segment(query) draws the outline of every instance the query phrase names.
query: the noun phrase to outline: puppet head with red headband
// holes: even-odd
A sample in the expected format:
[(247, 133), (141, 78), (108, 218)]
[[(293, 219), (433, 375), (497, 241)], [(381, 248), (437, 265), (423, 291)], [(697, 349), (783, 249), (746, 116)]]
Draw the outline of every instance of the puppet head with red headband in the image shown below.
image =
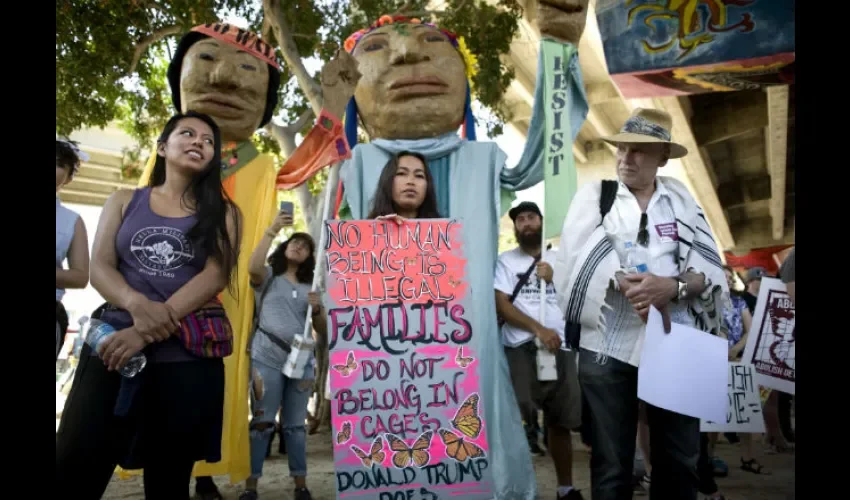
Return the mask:
[(221, 130), (223, 141), (239, 142), (248, 140), (258, 128), (268, 123), (277, 105), (280, 75), (273, 48), (253, 33), (225, 23), (212, 23), (197, 26), (181, 38), (167, 71), (167, 75), (175, 108), (181, 112), (191, 110), (207, 114), (213, 118)]

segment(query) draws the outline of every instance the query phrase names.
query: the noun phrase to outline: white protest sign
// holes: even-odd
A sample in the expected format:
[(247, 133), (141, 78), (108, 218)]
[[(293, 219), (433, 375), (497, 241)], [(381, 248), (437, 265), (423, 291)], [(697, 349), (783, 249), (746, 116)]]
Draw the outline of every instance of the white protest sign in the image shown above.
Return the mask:
[(727, 390), (728, 380), (727, 368), (728, 352), (728, 340), (673, 322), (670, 334), (665, 333), (660, 312), (652, 306), (649, 314), (638, 376), (638, 397), (649, 404), (688, 416), (721, 422), (726, 418), (728, 402)]
[(743, 359), (744, 363), (751, 363), (754, 367), (756, 384), (794, 395), (796, 378), (795, 361), (795, 308), (787, 293), (785, 285), (778, 279), (763, 278)]
[(717, 422), (702, 419), (700, 427), (700, 432), (764, 433), (765, 428), (758, 385), (755, 383), (754, 372), (752, 365), (734, 362), (730, 362), (728, 366), (728, 407), (725, 421)]

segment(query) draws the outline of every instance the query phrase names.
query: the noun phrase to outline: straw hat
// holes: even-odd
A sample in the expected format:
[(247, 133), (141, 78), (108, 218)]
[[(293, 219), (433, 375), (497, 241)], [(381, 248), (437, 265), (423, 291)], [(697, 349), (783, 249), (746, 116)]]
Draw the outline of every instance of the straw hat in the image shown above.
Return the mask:
[(689, 150), (680, 144), (671, 141), (672, 118), (669, 114), (661, 110), (636, 108), (617, 135), (601, 138), (605, 141), (616, 146), (620, 143), (665, 143), (670, 145), (670, 159), (685, 157)]

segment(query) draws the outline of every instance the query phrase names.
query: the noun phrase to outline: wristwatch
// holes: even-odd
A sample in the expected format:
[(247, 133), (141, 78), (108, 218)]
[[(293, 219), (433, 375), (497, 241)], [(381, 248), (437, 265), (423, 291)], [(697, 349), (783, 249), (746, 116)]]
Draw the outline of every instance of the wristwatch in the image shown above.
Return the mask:
[(681, 300), (684, 300), (688, 298), (688, 293), (687, 284), (680, 276), (675, 278), (678, 283), (678, 287), (676, 296), (672, 302), (677, 303)]

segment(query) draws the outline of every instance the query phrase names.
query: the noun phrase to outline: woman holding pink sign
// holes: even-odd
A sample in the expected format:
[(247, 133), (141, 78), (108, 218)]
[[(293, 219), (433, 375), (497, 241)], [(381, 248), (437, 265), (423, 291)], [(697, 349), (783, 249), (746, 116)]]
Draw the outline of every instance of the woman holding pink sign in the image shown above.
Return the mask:
[(372, 219), (393, 220), (401, 224), (405, 219), (426, 218), (441, 218), (437, 206), (436, 195), (431, 174), (424, 156), (415, 152), (403, 151), (392, 156), (382, 171), (368, 218)]

